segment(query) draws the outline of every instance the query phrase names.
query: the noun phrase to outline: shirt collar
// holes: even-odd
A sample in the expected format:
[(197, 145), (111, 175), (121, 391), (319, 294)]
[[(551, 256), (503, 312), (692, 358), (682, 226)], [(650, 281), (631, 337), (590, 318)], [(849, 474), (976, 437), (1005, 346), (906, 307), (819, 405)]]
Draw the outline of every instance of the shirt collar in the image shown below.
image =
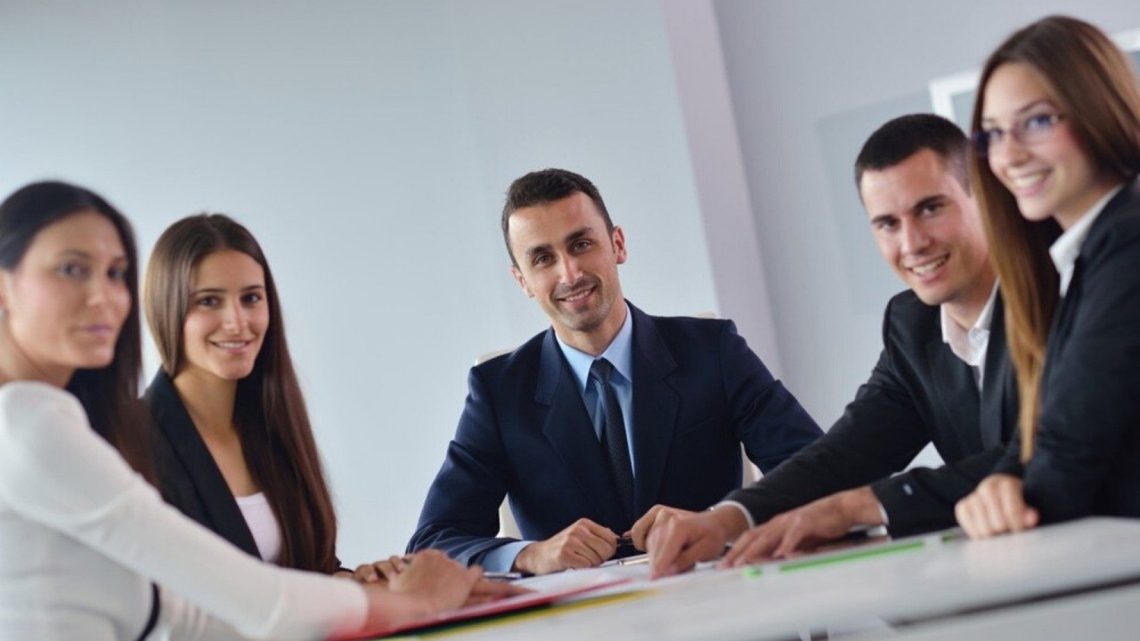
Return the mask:
[(1066, 230), (1054, 241), (1049, 250), (1050, 255), (1060, 277), (1060, 293), (1062, 297), (1066, 294), (1075, 268), (1075, 262), (1079, 256), (1081, 247), (1095, 221), (1103, 211), (1105, 205), (1125, 186), (1121, 184), (1111, 190), (1099, 200), (1081, 217), (1070, 228)]
[(581, 351), (564, 342), (555, 334), (556, 339), (575, 377), (580, 394), (585, 391), (591, 366), (596, 358), (605, 358), (612, 364), (617, 374), (626, 381), (632, 382), (632, 312), (626, 302), (626, 318), (618, 332), (602, 354), (596, 357)]
[(973, 359), (965, 358), (961, 352), (967, 351), (962, 348), (963, 344), (972, 344), (975, 337), (980, 338), (984, 337), (988, 339), (999, 284), (995, 282), (989, 298), (972, 327), (968, 331), (951, 318), (945, 304), (940, 305), (940, 314), (942, 337), (943, 342), (951, 346), (952, 351), (961, 358), (968, 362)]

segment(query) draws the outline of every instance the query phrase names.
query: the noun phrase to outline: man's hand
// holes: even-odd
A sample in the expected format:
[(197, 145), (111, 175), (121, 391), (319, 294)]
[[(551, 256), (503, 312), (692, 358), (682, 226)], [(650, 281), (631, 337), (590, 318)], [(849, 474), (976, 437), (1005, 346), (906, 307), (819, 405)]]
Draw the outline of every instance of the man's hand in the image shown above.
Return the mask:
[(517, 555), (513, 569), (538, 575), (573, 568), (595, 567), (612, 557), (617, 548), (618, 536), (607, 528), (585, 518), (581, 518), (565, 529), (547, 540), (530, 544)]
[(840, 492), (779, 515), (741, 535), (721, 563), (721, 567), (737, 567), (768, 558), (785, 557), (797, 551), (810, 549), (828, 541), (843, 537), (854, 525), (876, 525), (882, 522), (878, 501), (868, 486)]
[(353, 579), (361, 583), (386, 583), (391, 581), (408, 567), (410, 557), (394, 555), (385, 560), (379, 560), (372, 563), (361, 564), (351, 575)]
[(679, 517), (689, 517), (698, 513), (690, 511), (658, 504), (652, 507), (649, 511), (634, 523), (628, 534), (634, 547), (640, 551), (647, 551), (648, 536), (654, 527), (659, 526), (672, 519)]
[(715, 559), (723, 553), (726, 543), (747, 528), (747, 519), (735, 506), (721, 506), (710, 511), (666, 519), (654, 526), (648, 534), (647, 547), (649, 551), (651, 578), (658, 578), (690, 570), (699, 561)]
[(1011, 475), (995, 474), (984, 479), (972, 493), (958, 502), (955, 508), (955, 513), (958, 523), (971, 538), (984, 538), (1008, 532), (1015, 532), (1035, 527), (1039, 521), (1039, 512), (1025, 502), (1023, 494), (1023, 483), (1021, 479)]

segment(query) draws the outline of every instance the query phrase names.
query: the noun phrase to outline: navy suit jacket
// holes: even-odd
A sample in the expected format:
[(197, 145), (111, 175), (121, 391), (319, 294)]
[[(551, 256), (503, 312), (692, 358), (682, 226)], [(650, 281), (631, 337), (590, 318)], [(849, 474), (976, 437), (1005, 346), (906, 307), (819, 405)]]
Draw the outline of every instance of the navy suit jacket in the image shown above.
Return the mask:
[(1049, 335), (1040, 392), (1041, 407), (1033, 454), (1024, 468), (1019, 462), (1020, 438), (1015, 439), (997, 471), (1024, 475), (1024, 498), (1039, 510), (1044, 523), (1095, 515), (1140, 517), (1140, 179), (1132, 179), (1107, 203), (1082, 244), (1067, 293), (1056, 310)]
[[(869, 483), (888, 516), (891, 535), (900, 536), (953, 526), (955, 503), (974, 488), (1001, 458), (1015, 425), (1018, 399), (1006, 346), (1001, 295), (995, 301), (980, 396), (971, 370), (942, 340), (939, 307), (924, 304), (910, 289), (893, 297), (886, 309), (883, 326), (883, 351), (869, 378), (829, 433), (754, 485), (734, 492), (728, 498), (746, 505), (757, 524), (823, 496)], [(946, 464), (936, 469), (918, 468), (884, 479), (904, 468), (929, 443), (933, 443)]]
[[(499, 527), (497, 508), (507, 494), (522, 535), (528, 540), (545, 540), (584, 516), (621, 534), (631, 525), (609, 480), (606, 461), (575, 380), (552, 330), (546, 330), (511, 353), (471, 368), (465, 408), (441, 469), (431, 487), (408, 551), (431, 547), (441, 549), (463, 563), (478, 563), (487, 551), (513, 540), (495, 537)], [(794, 397), (770, 373), (727, 320), (651, 317), (630, 305), (633, 321), (633, 439), (636, 516), (657, 503), (694, 510), (706, 509), (741, 481), (740, 446), (743, 442), (749, 457), (766, 473), (822, 433)]]

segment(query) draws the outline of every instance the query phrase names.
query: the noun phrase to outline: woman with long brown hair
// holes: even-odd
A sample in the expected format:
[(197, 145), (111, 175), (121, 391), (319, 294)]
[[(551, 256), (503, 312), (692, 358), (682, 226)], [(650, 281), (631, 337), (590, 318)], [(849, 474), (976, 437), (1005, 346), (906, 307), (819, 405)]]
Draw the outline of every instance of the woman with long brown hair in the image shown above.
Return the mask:
[(337, 522), (302, 395), (287, 345), (280, 302), (270, 267), (258, 242), (245, 227), (221, 213), (186, 217), (170, 226), (159, 238), (149, 260), (144, 289), (145, 313), (163, 363), (144, 396), (157, 428), (157, 467), (163, 495), (171, 504), (252, 555), (286, 567), (330, 573), (340, 568), (335, 553)]
[(161, 501), (145, 479), (148, 469), (144, 422), (133, 419), (140, 360), (135, 244), (129, 222), (104, 199), (86, 189), (58, 182), (28, 184), (0, 204), (0, 639), (127, 641), (134, 639), (323, 639), (334, 633), (354, 633), (392, 626), (461, 605), (472, 593), (503, 594), (505, 589), (480, 579), (479, 569), (466, 570), (439, 553), (415, 556), (407, 570), (382, 587), (278, 568), (248, 557)]
[(994, 473), (956, 507), (959, 524), (972, 536), (985, 536), (1093, 514), (1140, 517), (1140, 348), (1140, 140), (1140, 97), (1135, 70), (1125, 55), (1097, 27), (1070, 17), (1050, 16), (1017, 31), (992, 53), (983, 69), (972, 122), (977, 152), (970, 165), (1006, 305), (1006, 331), (1020, 391), (1019, 440)]

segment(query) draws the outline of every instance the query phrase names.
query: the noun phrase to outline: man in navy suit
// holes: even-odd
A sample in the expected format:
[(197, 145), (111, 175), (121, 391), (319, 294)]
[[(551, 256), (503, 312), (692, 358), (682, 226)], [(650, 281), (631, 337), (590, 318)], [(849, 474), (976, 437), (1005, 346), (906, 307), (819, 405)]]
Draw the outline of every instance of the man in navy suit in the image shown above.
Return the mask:
[[(618, 553), (619, 538), (648, 507), (660, 502), (697, 510), (708, 507), (741, 482), (740, 444), (765, 473), (821, 435), (818, 426), (743, 341), (729, 320), (651, 317), (624, 300), (617, 267), (628, 259), (623, 229), (614, 226), (597, 189), (588, 179), (565, 170), (549, 169), (528, 174), (511, 183), (501, 220), (514, 278), (528, 297), (535, 298), (553, 325), (512, 352), (474, 367), (469, 374), (469, 396), (443, 465), (429, 491), (410, 549), (441, 548), (458, 560), (493, 570), (515, 570), (537, 574), (599, 564)], [(506, 494), (525, 541), (495, 537), (499, 527), (497, 509)]]
[[(914, 114), (890, 120), (868, 138), (855, 163), (856, 182), (878, 250), (909, 288), (891, 299), (883, 319), (883, 351), (869, 378), (827, 434), (755, 484), (732, 492), (713, 510), (696, 515), (657, 505), (633, 528), (633, 543), (650, 548), (653, 575), (666, 575), (691, 568), (696, 561), (720, 557), (727, 542), (735, 540), (725, 564), (739, 564), (792, 553), (845, 535), (851, 527), (885, 525), (894, 537), (954, 526), (954, 504), (976, 486), (1001, 458), (1013, 430), (1018, 398), (1005, 345), (1002, 305), (976, 199), (971, 192), (966, 167), (969, 144), (959, 127), (933, 114)], [(928, 443), (933, 443), (946, 464), (936, 469), (916, 468), (897, 475)]]

